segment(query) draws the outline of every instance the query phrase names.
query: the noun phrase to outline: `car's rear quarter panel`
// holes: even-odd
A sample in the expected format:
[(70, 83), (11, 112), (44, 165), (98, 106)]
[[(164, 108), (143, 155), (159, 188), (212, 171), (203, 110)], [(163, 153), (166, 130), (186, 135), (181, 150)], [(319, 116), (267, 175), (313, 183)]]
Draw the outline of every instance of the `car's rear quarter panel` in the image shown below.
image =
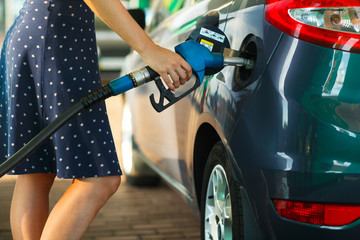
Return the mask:
[(357, 125), (359, 100), (359, 84), (355, 75), (360, 55), (329, 49), (304, 42), (284, 34), (262, 77), (262, 82), (251, 103), (244, 111), (235, 129), (237, 138), (237, 148), (233, 147), (235, 157), (242, 160), (238, 160), (247, 191), (253, 204), (257, 219), (267, 239), (275, 236), (279, 239), (301, 239), (310, 235), (320, 239), (354, 239), (359, 229), (358, 223), (340, 227), (319, 227), (282, 219), (276, 214), (270, 199), (286, 199), (299, 201), (359, 204), (360, 191), (357, 187), (359, 183), (359, 133)]

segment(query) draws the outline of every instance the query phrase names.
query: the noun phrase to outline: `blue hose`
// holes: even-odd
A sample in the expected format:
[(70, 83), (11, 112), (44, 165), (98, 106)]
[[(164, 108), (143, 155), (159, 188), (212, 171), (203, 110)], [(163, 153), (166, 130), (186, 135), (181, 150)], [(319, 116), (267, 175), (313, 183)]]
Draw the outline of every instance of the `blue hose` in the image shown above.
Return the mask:
[(113, 92), (113, 95), (117, 95), (125, 92), (133, 88), (134, 86), (133, 82), (129, 76), (127, 75), (126, 75), (119, 78), (115, 79), (108, 83), (108, 84), (111, 88)]

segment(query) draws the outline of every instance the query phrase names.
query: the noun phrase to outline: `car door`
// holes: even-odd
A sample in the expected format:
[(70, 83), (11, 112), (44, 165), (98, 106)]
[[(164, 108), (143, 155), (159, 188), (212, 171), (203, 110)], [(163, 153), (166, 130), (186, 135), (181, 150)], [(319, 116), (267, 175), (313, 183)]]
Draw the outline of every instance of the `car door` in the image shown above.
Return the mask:
[[(187, 174), (188, 166), (185, 160), (186, 149), (193, 143), (188, 142), (187, 138), (194, 115), (192, 108), (192, 94), (183, 99), (178, 103), (158, 114), (150, 104), (148, 96), (154, 93), (156, 100), (158, 91), (154, 84), (148, 84), (130, 93), (133, 96), (128, 96), (134, 104), (132, 108), (134, 125), (136, 128), (133, 133), (135, 142), (143, 154), (173, 181), (183, 186), (187, 189), (190, 185)], [(224, 29), (227, 15), (233, 1), (229, 0), (220, 1), (216, 0), (202, 0), (186, 4), (178, 12), (163, 20), (156, 26), (151, 25), (149, 31), (152, 39), (161, 46), (171, 49), (186, 40), (190, 34), (196, 27), (209, 24), (217, 24), (220, 29)], [(176, 94), (181, 94), (185, 89), (176, 90)], [(216, 16), (215, 18), (208, 16)]]

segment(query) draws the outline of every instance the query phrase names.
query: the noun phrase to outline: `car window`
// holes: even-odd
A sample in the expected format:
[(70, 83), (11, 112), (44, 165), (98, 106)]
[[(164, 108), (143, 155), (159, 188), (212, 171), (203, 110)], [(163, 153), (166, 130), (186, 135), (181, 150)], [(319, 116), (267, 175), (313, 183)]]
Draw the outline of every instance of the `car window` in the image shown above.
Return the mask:
[(4, 0), (0, 0), (0, 34), (3, 34), (5, 31), (5, 2)]
[(175, 13), (184, 7), (184, 4), (185, 0), (164, 0), (157, 3), (158, 5), (155, 10), (154, 16), (150, 25), (149, 30), (151, 30), (158, 25), (165, 19), (171, 15)]
[(249, 0), (247, 4), (247, 6), (253, 6), (263, 4), (265, 4), (266, 1), (264, 0)]
[(234, 5), (236, 9), (236, 6), (241, 6), (241, 8), (246, 8), (258, 5), (265, 4), (266, 0), (235, 0)]

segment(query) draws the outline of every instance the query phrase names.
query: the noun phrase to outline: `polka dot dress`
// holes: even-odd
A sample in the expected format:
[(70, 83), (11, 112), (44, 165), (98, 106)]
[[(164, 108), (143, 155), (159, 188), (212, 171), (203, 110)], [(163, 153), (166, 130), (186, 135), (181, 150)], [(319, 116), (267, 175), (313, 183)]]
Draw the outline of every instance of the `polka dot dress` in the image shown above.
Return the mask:
[[(0, 66), (0, 90), (1, 94), (0, 105), (0, 163), (12, 155), (47, 125), (89, 93), (101, 87), (101, 83), (99, 74), (94, 26), (94, 14), (82, 0), (27, 0), (17, 19), (7, 34), (2, 48)], [(55, 173), (60, 178), (81, 178), (117, 175), (121, 173), (106, 113), (105, 103), (101, 102), (90, 109), (84, 111), (60, 129), (45, 143), (18, 166), (9, 174), (48, 173)]]

